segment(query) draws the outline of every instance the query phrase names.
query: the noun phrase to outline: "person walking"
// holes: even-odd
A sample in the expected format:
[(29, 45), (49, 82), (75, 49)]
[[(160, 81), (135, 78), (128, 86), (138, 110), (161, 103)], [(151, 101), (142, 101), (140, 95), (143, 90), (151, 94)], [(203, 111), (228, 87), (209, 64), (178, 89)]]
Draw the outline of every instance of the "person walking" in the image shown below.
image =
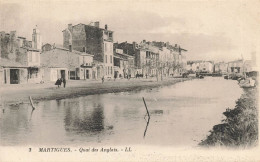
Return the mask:
[(64, 78), (62, 78), (62, 81), (65, 89), (66, 86), (66, 79)]
[(61, 78), (58, 78), (55, 84), (56, 85), (57, 85), (59, 89), (60, 86), (62, 81)]
[(103, 75), (102, 80), (102, 84), (103, 84), (105, 79)]

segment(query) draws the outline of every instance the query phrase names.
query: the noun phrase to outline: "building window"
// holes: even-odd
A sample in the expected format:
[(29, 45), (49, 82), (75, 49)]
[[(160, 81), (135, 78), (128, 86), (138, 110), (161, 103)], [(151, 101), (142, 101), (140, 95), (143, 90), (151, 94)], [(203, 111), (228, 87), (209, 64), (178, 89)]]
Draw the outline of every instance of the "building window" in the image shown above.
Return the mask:
[(110, 62), (112, 65), (112, 56), (110, 54)]
[(105, 63), (107, 63), (107, 55), (105, 55)]
[(112, 66), (111, 67), (111, 75), (113, 73)]
[(105, 43), (105, 53), (107, 50), (107, 43)]

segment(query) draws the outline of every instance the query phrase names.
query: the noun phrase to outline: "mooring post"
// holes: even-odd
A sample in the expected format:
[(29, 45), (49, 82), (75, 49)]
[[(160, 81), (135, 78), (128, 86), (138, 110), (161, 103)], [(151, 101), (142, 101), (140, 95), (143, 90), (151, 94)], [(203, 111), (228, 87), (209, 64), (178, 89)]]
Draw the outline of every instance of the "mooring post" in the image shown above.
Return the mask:
[(149, 119), (150, 117), (149, 112), (144, 98), (143, 96), (143, 101), (147, 112)]
[(32, 100), (31, 96), (29, 96), (30, 101), (33, 111), (35, 108), (35, 107)]

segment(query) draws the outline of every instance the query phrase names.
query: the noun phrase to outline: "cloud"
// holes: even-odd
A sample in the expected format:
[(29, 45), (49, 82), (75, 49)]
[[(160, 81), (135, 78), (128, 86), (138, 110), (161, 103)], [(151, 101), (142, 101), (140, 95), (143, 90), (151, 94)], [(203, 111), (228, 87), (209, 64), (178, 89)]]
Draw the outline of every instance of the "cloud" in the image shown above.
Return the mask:
[(121, 2), (103, 1), (99, 3), (93, 1), (89, 2), (80, 1), (75, 2), (69, 1), (41, 2), (13, 4), (0, 4), (0, 21), (1, 19), (0, 29), (8, 32), (11, 30), (17, 30), (19, 35), (31, 40), (32, 29), (37, 24), (41, 32), (43, 41), (46, 42), (62, 44), (63, 39), (62, 30), (66, 28), (68, 23), (76, 24), (80, 23), (89, 24), (90, 22), (99, 20), (102, 28), (106, 24), (108, 24), (109, 29), (114, 31), (115, 41), (126, 41), (130, 42), (134, 41), (139, 42), (144, 39), (152, 41), (168, 41), (174, 44), (178, 44), (187, 49), (191, 59), (204, 59), (211, 57), (216, 54), (216, 58), (221, 57), (225, 59), (227, 56), (236, 58), (242, 54), (249, 54), (252, 46), (256, 45), (258, 41), (255, 31), (259, 30), (257, 22), (259, 13), (255, 14), (256, 6), (252, 12), (249, 7), (244, 7), (242, 3), (238, 3), (232, 2), (228, 3), (219, 1), (220, 2), (200, 1), (191, 3), (187, 2), (170, 2), (164, 3), (151, 1), (150, 3), (142, 2)]
[(16, 25), (22, 23), (22, 19), (23, 20), (21, 16), (22, 10), (21, 6), (17, 4), (1, 4), (0, 7), (0, 29), (3, 30), (7, 29), (14, 30), (19, 26)]
[(107, 23), (110, 24), (112, 29), (117, 32), (134, 33), (146, 33), (152, 30), (159, 28), (163, 26), (169, 26), (172, 22), (171, 20), (175, 18), (171, 17), (163, 17), (158, 14), (149, 12), (141, 11), (137, 11), (133, 12), (133, 11), (128, 10), (126, 11), (119, 13), (121, 14), (116, 13), (108, 15), (102, 18), (102, 21)]
[(236, 44), (232, 44), (231, 40), (223, 35), (219, 34), (213, 35), (200, 34), (188, 33), (152, 33), (136, 34), (132, 33), (127, 34), (123, 33), (116, 33), (116, 38), (119, 42), (124, 41), (124, 38), (128, 38), (126, 39), (131, 41), (130, 42), (134, 41), (138, 41), (139, 42), (144, 39), (148, 41), (163, 41), (167, 42), (168, 41), (173, 44), (178, 44), (182, 47), (188, 50), (188, 58), (191, 59), (212, 59), (212, 57), (208, 55), (210, 54), (208, 53), (214, 53), (219, 56), (215, 56), (225, 58), (227, 54), (231, 55), (232, 56), (228, 51), (233, 50), (236, 48)]

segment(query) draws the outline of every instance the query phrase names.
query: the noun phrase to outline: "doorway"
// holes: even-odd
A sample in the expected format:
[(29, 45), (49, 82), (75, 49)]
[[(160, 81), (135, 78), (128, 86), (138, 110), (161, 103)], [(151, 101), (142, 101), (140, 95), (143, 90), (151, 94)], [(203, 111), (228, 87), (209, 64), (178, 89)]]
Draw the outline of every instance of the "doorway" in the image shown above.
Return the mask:
[(64, 78), (65, 80), (65, 70), (61, 70), (60, 73), (61, 71), (61, 78)]
[(86, 70), (86, 79), (89, 79), (89, 70)]
[(10, 69), (10, 84), (19, 84), (19, 69)]

